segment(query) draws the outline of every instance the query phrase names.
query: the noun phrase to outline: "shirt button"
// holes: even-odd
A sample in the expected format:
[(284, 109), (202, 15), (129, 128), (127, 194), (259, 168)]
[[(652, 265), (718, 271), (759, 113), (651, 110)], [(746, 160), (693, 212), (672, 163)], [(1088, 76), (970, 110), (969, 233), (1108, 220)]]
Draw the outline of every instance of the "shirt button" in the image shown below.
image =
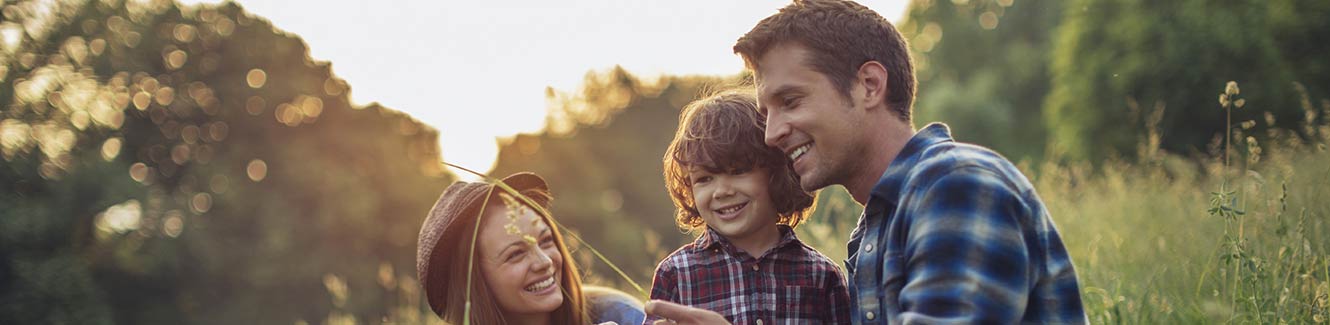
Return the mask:
[(763, 323), (764, 322), (760, 319), (758, 319), (754, 322), (758, 325), (762, 325)]
[(759, 270), (759, 266), (757, 264), (753, 264), (751, 268), (753, 271), (757, 271)]
[(865, 316), (867, 320), (874, 320), (875, 318), (875, 313), (871, 312), (867, 312)]
[(873, 250), (873, 245), (871, 244), (867, 244), (865, 248), (865, 251), (868, 252), (872, 252)]

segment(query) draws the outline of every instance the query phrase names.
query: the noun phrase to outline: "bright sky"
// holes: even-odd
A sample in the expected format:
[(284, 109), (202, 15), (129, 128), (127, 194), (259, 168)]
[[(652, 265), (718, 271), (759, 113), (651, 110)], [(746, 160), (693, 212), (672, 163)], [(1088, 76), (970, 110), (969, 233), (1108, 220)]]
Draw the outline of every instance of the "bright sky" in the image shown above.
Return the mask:
[[(251, 12), (268, 19), (278, 28), (298, 35), (306, 41), (315, 60), (332, 62), (334, 73), (351, 84), (354, 104), (378, 102), (387, 107), (400, 110), (439, 130), (442, 159), (476, 170), (488, 171), (494, 163), (498, 138), (542, 130), (546, 113), (545, 86), (568, 92), (575, 91), (588, 70), (604, 71), (618, 64), (636, 75), (683, 74), (728, 75), (742, 71), (742, 61), (730, 51), (734, 41), (760, 20), (787, 4), (790, 0), (733, 1), (695, 0), (649, 1), (600, 0), (574, 1), (523, 0), (501, 1), (234, 0)], [(893, 22), (899, 21), (909, 0), (860, 0)], [(188, 4), (218, 0), (180, 0)]]

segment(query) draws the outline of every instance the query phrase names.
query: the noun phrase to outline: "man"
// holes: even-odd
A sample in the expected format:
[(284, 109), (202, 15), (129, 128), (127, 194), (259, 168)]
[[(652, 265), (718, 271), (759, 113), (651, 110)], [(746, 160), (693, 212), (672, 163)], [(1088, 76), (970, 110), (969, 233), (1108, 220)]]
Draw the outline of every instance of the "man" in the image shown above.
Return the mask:
[[(1051, 218), (1027, 178), (1005, 158), (985, 148), (953, 142), (946, 125), (935, 123), (915, 131), (911, 118), (915, 81), (906, 43), (890, 23), (866, 7), (849, 1), (797, 0), (740, 37), (734, 49), (754, 72), (759, 98), (759, 110), (766, 114), (766, 143), (788, 153), (806, 191), (842, 184), (865, 209), (847, 246), (850, 255), (846, 262), (854, 323), (1086, 323), (1074, 268)], [(646, 312), (683, 324), (725, 323), (725, 319), (709, 311), (652, 300)]]

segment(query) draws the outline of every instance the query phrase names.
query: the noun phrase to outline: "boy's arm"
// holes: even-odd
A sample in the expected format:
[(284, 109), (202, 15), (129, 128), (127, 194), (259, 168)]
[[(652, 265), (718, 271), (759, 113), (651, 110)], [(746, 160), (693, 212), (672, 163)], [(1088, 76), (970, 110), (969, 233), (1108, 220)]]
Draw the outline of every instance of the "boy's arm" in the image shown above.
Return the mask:
[(900, 313), (892, 322), (911, 323), (1018, 323), (1024, 312), (1028, 298), (1030, 258), (1021, 220), (1028, 210), (1005, 180), (989, 170), (973, 167), (962, 167), (947, 173), (917, 196), (911, 211), (904, 254), (906, 281), (899, 295)]

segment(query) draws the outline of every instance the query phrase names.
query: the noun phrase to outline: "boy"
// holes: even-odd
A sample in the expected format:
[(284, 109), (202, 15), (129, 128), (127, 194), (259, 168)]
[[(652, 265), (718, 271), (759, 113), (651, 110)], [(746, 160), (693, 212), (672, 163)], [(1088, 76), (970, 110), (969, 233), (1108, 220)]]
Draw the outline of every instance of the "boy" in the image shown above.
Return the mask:
[[(793, 229), (811, 213), (814, 196), (802, 190), (786, 156), (778, 150), (767, 146), (763, 139), (765, 117), (758, 113), (754, 96), (745, 93), (727, 92), (693, 102), (683, 109), (678, 130), (663, 159), (667, 187), (677, 208), (676, 223), (682, 228), (702, 232), (695, 241), (675, 251), (659, 264), (653, 282), (651, 298), (716, 311), (735, 324), (836, 324), (849, 322), (849, 298), (843, 275), (830, 259), (796, 239)], [(656, 318), (647, 318), (646, 324), (652, 324)]]

